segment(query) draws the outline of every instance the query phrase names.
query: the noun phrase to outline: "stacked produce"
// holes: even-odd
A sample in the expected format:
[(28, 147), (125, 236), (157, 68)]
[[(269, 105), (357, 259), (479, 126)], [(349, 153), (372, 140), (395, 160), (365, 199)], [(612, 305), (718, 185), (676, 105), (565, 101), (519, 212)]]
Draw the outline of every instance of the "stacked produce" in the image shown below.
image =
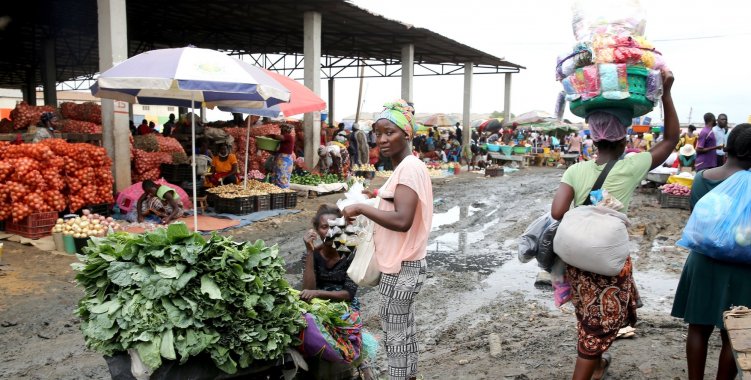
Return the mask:
[(358, 171), (369, 172), (375, 172), (376, 170), (375, 166), (374, 165), (366, 164), (360, 165), (356, 164), (352, 166), (352, 170), (356, 172)]
[(75, 133), (98, 134), (102, 134), (102, 126), (94, 123), (69, 119), (65, 119), (59, 123), (60, 127), (60, 131), (66, 133)]
[(111, 172), (111, 161), (103, 148), (87, 144), (71, 144), (59, 139), (49, 139), (36, 144), (28, 144), (12, 145), (4, 142), (0, 143), (0, 221), (12, 217), (13, 221), (18, 222), (33, 213), (61, 211), (68, 207), (73, 213), (87, 204), (111, 203), (113, 178)]
[(133, 180), (137, 182), (145, 180), (156, 180), (161, 176), (160, 164), (185, 164), (191, 162), (182, 146), (175, 138), (162, 136), (157, 134), (150, 134), (148, 135), (138, 136), (132, 137), (132, 146), (131, 151), (132, 159), (134, 163), (132, 175)]
[[(562, 83), (565, 93), (565, 100), (570, 102), (571, 111), (578, 116), (584, 117), (591, 109), (604, 108), (618, 108), (630, 110), (635, 118), (651, 111), (662, 92), (662, 79), (660, 70), (665, 69), (665, 63), (660, 52), (644, 37), (645, 21), (644, 14), (637, 1), (620, 6), (589, 0), (579, 0), (574, 7), (573, 29), (577, 42), (572, 51), (559, 56), (556, 68), (556, 78)], [(559, 104), (556, 111), (560, 114), (564, 111)]]
[(321, 184), (339, 183), (341, 181), (340, 177), (336, 174), (328, 174), (324, 175), (312, 174), (308, 173), (303, 175), (293, 174), (290, 179), (290, 183), (312, 186), (317, 186)]
[(80, 104), (69, 102), (63, 102), (60, 106), (60, 110), (63, 117), (67, 119), (88, 122), (100, 125), (102, 124), (102, 116), (101, 107), (99, 104), (92, 102), (88, 102)]
[(94, 351), (107, 355), (134, 349), (146, 366), (155, 369), (162, 365), (162, 359), (178, 360), (182, 363), (199, 354), (209, 354), (217, 368), (231, 374), (260, 360), (269, 360), (281, 357), (287, 348), (299, 344), (298, 335), (305, 326), (299, 299), (292, 292), (285, 278), (285, 267), (276, 247), (267, 247), (263, 241), (238, 243), (216, 234), (205, 240), (200, 234), (190, 232), (184, 224), (176, 223), (145, 234), (114, 233), (103, 238), (93, 238), (80, 257), (81, 262), (72, 265), (77, 272), (76, 280), (85, 292), (76, 313), (82, 318), (81, 327), (87, 346)]
[(53, 233), (62, 233), (65, 235), (70, 235), (76, 238), (99, 237), (103, 237), (110, 233), (120, 229), (120, 225), (110, 217), (106, 217), (97, 214), (93, 214), (88, 210), (83, 210), (83, 216), (66, 220), (58, 219), (52, 230)]
[(12, 120), (14, 129), (19, 130), (28, 128), (29, 126), (36, 125), (40, 122), (41, 114), (48, 112), (56, 112), (56, 108), (52, 106), (34, 106), (28, 105), (25, 101), (21, 101), (10, 113), (10, 119)]
[(168, 164), (172, 163), (172, 154), (163, 152), (149, 152), (138, 149), (134, 149), (133, 152), (134, 172), (132, 173), (133, 181), (138, 182), (146, 180), (157, 180), (160, 176), (160, 165), (164, 163)]
[(231, 184), (230, 185), (226, 185), (214, 187), (206, 190), (208, 192), (214, 194), (221, 198), (244, 198), (254, 196), (265, 195), (266, 193), (260, 190), (256, 189), (251, 189), (250, 187), (246, 189), (239, 185)]
[(686, 186), (678, 184), (667, 184), (660, 187), (662, 193), (667, 194), (679, 196), (690, 196), (691, 192), (690, 188)]
[(151, 136), (157, 143), (157, 151), (161, 152), (172, 153), (181, 153), (185, 154), (185, 150), (179, 142), (179, 141), (174, 138), (170, 137), (165, 137), (161, 135), (157, 134), (151, 134), (143, 137)]

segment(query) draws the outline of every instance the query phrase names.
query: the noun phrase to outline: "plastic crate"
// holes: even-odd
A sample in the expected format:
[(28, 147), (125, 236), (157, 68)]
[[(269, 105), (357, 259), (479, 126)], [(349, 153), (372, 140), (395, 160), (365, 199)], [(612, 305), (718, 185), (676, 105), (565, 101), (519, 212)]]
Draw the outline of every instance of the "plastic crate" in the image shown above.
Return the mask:
[(217, 199), (219, 198), (216, 194), (208, 192), (207, 193), (206, 198), (207, 196), (207, 202), (208, 206), (213, 207), (217, 206), (216, 205)]
[(286, 200), (285, 202), (286, 197), (284, 193), (282, 192), (280, 193), (273, 193), (269, 194), (270, 196), (270, 208), (273, 209), (284, 209)]
[(58, 218), (58, 212), (52, 211), (53, 212), (48, 212), (32, 214), (16, 223), (11, 220), (8, 220), (6, 226), (6, 232), (16, 234), (31, 239), (37, 239), (51, 235), (51, 230)]
[(266, 195), (260, 195), (256, 197), (256, 211), (266, 211), (271, 209), (271, 199), (269, 194), (264, 194)]
[(285, 193), (285, 208), (290, 209), (288, 208), (293, 208), (297, 206), (297, 202), (298, 196), (297, 192), (289, 192)]
[(690, 209), (690, 196), (680, 196), (669, 194), (664, 193), (660, 192), (660, 206), (663, 208), (676, 208), (688, 210)]
[(217, 197), (214, 208), (217, 213), (226, 213), (238, 215), (243, 215), (252, 213), (256, 211), (256, 202), (255, 197), (227, 198), (223, 198)]
[(192, 165), (188, 164), (160, 164), (161, 177), (170, 183), (179, 184), (183, 182), (192, 182)]

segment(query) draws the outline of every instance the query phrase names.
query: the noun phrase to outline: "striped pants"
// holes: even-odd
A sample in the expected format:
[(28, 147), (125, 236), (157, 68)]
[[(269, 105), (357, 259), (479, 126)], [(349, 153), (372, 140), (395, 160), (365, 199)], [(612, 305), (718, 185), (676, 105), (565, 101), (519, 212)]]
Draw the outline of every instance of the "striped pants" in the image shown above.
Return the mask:
[(427, 261), (423, 259), (419, 261), (403, 262), (399, 274), (382, 274), (379, 286), (380, 300), (380, 315), (382, 328), (384, 332), (388, 366), (389, 379), (407, 379), (417, 375), (418, 345), (416, 337), (415, 312), (414, 300), (426, 278)]

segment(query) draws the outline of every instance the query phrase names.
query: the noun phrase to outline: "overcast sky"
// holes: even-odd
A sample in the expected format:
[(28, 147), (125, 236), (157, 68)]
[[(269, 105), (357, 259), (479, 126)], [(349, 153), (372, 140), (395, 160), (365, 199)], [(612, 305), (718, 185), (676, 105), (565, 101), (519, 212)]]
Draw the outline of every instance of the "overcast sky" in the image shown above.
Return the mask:
[[(389, 18), (429, 29), (462, 43), (526, 67), (521, 73), (512, 76), (511, 112), (518, 114), (532, 110), (553, 111), (556, 95), (562, 89), (554, 76), (556, 56), (570, 50), (575, 42), (571, 26), (571, 0), (479, 1), (441, 2), (422, 0), (353, 0), (355, 4)], [(731, 123), (745, 122), (751, 114), (751, 68), (748, 64), (751, 44), (750, 2), (741, 0), (641, 0), (647, 14), (646, 35), (662, 53), (676, 78), (673, 95), (681, 122), (687, 122), (692, 108), (691, 123), (699, 122), (705, 112), (727, 113)], [(438, 77), (415, 77), (414, 82), (414, 99), (418, 112), (462, 112), (463, 76), (442, 76)], [(472, 112), (489, 112), (503, 109), (503, 75), (474, 75)], [(383, 102), (400, 96), (400, 78), (367, 78), (364, 111), (378, 111)], [(336, 84), (336, 119), (355, 113), (358, 80), (337, 79)], [(328, 99), (326, 82), (321, 85), (323, 98)], [(661, 119), (658, 108), (651, 116), (655, 119)], [(567, 111), (566, 117), (577, 119)]]
[[(429, 29), (462, 43), (526, 67), (512, 78), (511, 112), (517, 115), (532, 110), (553, 112), (556, 96), (562, 89), (554, 74), (556, 58), (560, 53), (570, 53), (575, 42), (571, 24), (571, 0), (526, 0), (500, 1), (463, 0), (459, 2), (440, 2), (424, 0), (351, 0), (354, 4), (389, 18)], [(704, 112), (727, 113), (730, 123), (747, 122), (751, 116), (751, 67), (747, 64), (751, 58), (751, 0), (640, 0), (647, 17), (646, 36), (662, 54), (676, 78), (673, 95), (680, 121), (701, 125)], [(418, 113), (462, 113), (463, 75), (414, 77), (413, 97)], [(486, 113), (503, 110), (504, 75), (474, 75), (471, 113)], [(363, 112), (379, 112), (383, 103), (400, 97), (400, 77), (392, 78), (365, 78)], [(359, 79), (336, 79), (335, 117), (337, 121), (356, 112)], [(654, 124), (660, 124), (662, 117), (658, 106), (650, 115)], [(321, 85), (322, 98), (328, 100), (327, 82), (323, 79)], [(228, 114), (210, 112), (210, 118), (226, 119)], [(639, 0), (582, 0), (605, 2), (634, 2)], [(582, 120), (567, 111), (565, 117), (575, 121)], [(324, 28), (327, 15), (323, 15)]]

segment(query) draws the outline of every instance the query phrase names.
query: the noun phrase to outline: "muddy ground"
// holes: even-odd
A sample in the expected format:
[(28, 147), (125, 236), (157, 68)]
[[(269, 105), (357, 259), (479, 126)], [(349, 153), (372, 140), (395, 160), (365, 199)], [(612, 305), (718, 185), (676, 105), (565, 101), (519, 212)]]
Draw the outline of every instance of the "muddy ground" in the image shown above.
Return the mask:
[[(535, 261), (523, 264), (516, 259), (516, 240), (529, 222), (547, 210), (563, 171), (559, 169), (530, 168), (503, 177), (487, 178), (471, 173), (434, 181), (435, 214), (428, 252), (429, 278), (417, 300), (417, 316), (421, 346), (420, 372), (428, 379), (569, 379), (576, 356), (575, 318), (570, 303), (558, 309), (553, 306), (552, 289), (533, 285), (538, 271)], [(0, 268), (0, 379), (96, 379), (109, 377), (105, 362), (100, 355), (86, 350), (73, 311), (81, 293), (75, 286), (69, 265), (76, 258), (39, 251), (32, 247), (6, 242), (3, 264)], [(609, 379), (686, 379), (684, 352), (686, 325), (668, 315), (686, 252), (673, 246), (689, 213), (684, 210), (659, 208), (653, 188), (637, 191), (630, 212), (636, 280), (645, 305), (640, 311), (636, 337), (616, 341), (611, 350), (614, 357)], [(227, 233), (241, 239), (262, 239), (271, 244), (277, 244), (288, 265), (290, 283), (300, 285), (302, 237), (318, 204), (337, 201), (341, 194), (299, 200), (299, 213), (257, 223)], [(364, 305), (363, 311), (366, 327), (378, 337), (377, 294), (369, 289), (361, 289), (359, 295)], [(498, 334), (502, 343), (502, 354), (494, 359), (489, 356), (488, 334)], [(712, 377), (720, 345), (719, 336), (714, 334), (706, 377)], [(386, 367), (382, 357), (378, 368)]]

